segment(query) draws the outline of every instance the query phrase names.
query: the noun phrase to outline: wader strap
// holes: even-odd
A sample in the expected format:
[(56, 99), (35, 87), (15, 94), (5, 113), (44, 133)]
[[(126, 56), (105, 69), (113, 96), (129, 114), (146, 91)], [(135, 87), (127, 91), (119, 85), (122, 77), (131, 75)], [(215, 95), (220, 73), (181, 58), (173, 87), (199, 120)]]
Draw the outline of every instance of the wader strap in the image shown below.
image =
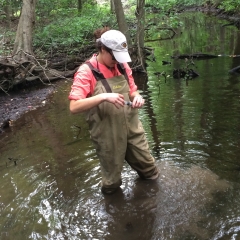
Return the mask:
[(129, 79), (124, 66), (122, 63), (118, 63), (117, 66), (120, 73), (123, 74), (129, 85)]
[(106, 79), (102, 73), (96, 68), (94, 68), (90, 62), (86, 62), (87, 66), (88, 65), (97, 81), (101, 81), (107, 92), (108, 93), (112, 93), (112, 91)]

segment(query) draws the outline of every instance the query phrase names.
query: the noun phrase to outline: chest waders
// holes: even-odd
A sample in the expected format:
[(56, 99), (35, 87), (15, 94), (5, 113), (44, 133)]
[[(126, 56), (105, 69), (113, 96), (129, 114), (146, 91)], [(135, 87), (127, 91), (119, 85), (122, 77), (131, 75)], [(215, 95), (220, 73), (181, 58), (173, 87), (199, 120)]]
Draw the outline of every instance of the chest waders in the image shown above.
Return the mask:
[[(111, 191), (118, 188), (122, 183), (121, 178), (121, 174), (124, 162), (125, 159), (131, 167), (135, 170), (141, 178), (148, 179), (154, 179), (158, 177), (158, 170), (155, 165), (155, 161), (150, 153), (148, 144), (142, 124), (139, 120), (138, 115), (138, 109), (127, 105), (117, 108), (110, 102), (105, 101), (97, 106), (89, 110), (86, 115), (86, 121), (88, 121), (91, 138), (95, 146), (98, 157), (100, 161), (102, 177), (102, 191), (107, 190)], [(119, 68), (124, 75), (117, 76), (107, 79), (105, 79), (103, 75), (88, 62), (86, 64), (90, 67), (90, 68), (97, 81), (94, 91), (93, 96), (103, 93), (110, 92), (119, 93), (124, 95), (124, 101), (130, 101), (129, 96), (129, 87), (128, 80), (124, 76), (126, 76), (125, 69), (123, 71)]]

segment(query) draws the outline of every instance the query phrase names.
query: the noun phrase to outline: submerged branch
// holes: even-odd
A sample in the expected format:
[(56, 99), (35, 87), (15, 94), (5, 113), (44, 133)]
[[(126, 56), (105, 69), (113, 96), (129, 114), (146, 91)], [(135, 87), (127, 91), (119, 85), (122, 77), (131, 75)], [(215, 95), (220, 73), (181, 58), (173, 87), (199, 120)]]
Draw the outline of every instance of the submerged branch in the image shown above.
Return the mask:
[[(144, 42), (150, 42), (164, 40), (172, 39), (177, 33), (176, 32), (173, 28), (167, 27), (159, 27), (155, 30), (167, 30), (173, 33), (172, 34), (172, 35), (168, 37), (162, 38), (162, 37), (154, 39), (149, 39)], [(146, 30), (151, 30), (148, 28), (146, 28)]]

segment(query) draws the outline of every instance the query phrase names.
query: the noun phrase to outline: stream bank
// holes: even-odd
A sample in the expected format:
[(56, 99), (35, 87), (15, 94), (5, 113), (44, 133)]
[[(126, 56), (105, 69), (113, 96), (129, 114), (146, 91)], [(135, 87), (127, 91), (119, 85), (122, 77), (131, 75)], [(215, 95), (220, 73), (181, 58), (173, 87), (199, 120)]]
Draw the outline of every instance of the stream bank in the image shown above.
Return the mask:
[(0, 133), (4, 131), (7, 127), (8, 128), (12, 121), (16, 121), (21, 115), (30, 111), (35, 110), (39, 107), (44, 106), (47, 100), (54, 91), (55, 87), (54, 85), (46, 85), (35, 88), (37, 87), (25, 88), (20, 89), (17, 91), (13, 91), (7, 94), (5, 93), (1, 93), (0, 96), (0, 103), (1, 101), (0, 110)]

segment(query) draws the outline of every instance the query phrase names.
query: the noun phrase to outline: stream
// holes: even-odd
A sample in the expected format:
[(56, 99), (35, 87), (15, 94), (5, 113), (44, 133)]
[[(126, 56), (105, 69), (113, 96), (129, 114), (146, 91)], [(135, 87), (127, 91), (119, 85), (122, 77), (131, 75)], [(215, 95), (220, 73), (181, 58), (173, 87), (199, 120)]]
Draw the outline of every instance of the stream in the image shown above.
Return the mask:
[[(240, 32), (232, 26), (222, 27), (227, 21), (199, 13), (181, 13), (182, 31), (171, 40), (146, 42), (146, 46), (154, 48), (155, 61), (148, 60), (147, 76), (134, 76), (139, 89), (146, 102), (143, 108), (139, 110), (140, 118), (146, 131), (152, 153), (160, 170), (160, 178), (156, 181), (144, 181), (139, 179), (136, 173), (125, 162), (122, 174), (123, 183), (121, 190), (110, 196), (103, 195), (100, 190), (101, 177), (99, 162), (89, 136), (88, 127), (82, 115), (70, 115), (68, 95), (72, 81), (59, 81), (54, 93), (44, 107), (28, 112), (15, 122), (11, 128), (0, 136), (0, 239), (6, 240), (41, 239), (73, 240), (77, 239), (142, 240), (177, 240), (240, 239), (240, 74), (229, 74), (229, 70), (240, 65), (240, 58), (233, 57), (240, 54)], [(193, 79), (176, 79), (172, 77), (174, 69), (190, 67), (200, 75)], [(200, 53), (219, 55), (219, 57), (207, 59), (174, 59), (170, 57), (182, 54)], [(172, 62), (163, 66), (162, 61)]]

